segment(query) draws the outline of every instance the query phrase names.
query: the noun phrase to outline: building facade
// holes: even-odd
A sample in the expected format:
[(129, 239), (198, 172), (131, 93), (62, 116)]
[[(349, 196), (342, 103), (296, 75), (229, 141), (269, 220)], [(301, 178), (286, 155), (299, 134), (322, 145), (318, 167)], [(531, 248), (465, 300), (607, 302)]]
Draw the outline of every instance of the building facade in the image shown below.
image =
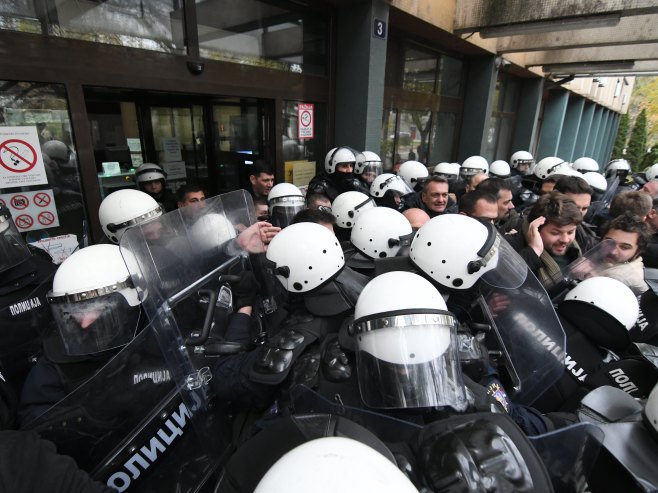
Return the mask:
[[(100, 202), (110, 191), (134, 186), (133, 170), (143, 162), (157, 162), (165, 167), (171, 189), (191, 180), (203, 186), (209, 196), (246, 186), (253, 163), (262, 159), (275, 170), (277, 181), (308, 182), (311, 173), (322, 169), (325, 152), (339, 144), (379, 153), (388, 168), (397, 160), (417, 159), (429, 165), (444, 161), (462, 161), (473, 154), (506, 161), (515, 150), (529, 150), (538, 158), (556, 154), (566, 160), (588, 155), (603, 164), (608, 160), (621, 113), (626, 111), (633, 82), (632, 75), (572, 79), (549, 77), (532, 61), (533, 51), (520, 53), (514, 46), (500, 47), (507, 39), (487, 39), (458, 27), (470, 2), (422, 0), (313, 1), (221, 0), (14, 0), (0, 5), (0, 109), (0, 200), (10, 207), (19, 228), (30, 242), (68, 235), (82, 245), (102, 240), (97, 213)], [(64, 142), (66, 155), (54, 158), (47, 141)]]

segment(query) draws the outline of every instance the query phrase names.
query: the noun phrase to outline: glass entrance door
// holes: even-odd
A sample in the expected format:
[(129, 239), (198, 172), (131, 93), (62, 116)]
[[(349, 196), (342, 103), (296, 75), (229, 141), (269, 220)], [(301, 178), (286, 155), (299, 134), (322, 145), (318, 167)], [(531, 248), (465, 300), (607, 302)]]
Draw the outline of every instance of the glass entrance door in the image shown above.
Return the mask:
[(208, 179), (208, 168), (203, 117), (204, 113), (202, 105), (192, 105), (184, 107), (154, 106), (149, 107), (153, 144), (152, 149), (157, 162), (164, 168), (168, 175), (167, 182), (170, 189), (174, 192), (183, 182), (205, 183)]
[(226, 98), (213, 103), (212, 114), (214, 164), (211, 168), (210, 172), (219, 188), (219, 193), (248, 187), (248, 177), (255, 162), (261, 160), (274, 171), (276, 163), (268, 161), (273, 154), (270, 124), (271, 118), (270, 106), (267, 101), (245, 98)]

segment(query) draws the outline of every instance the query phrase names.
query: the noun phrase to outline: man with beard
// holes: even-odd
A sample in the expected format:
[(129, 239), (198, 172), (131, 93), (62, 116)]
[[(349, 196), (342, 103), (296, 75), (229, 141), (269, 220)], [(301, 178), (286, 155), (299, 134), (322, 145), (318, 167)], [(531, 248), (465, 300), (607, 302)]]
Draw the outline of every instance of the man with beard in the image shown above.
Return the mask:
[(497, 200), (497, 218), (494, 223), (500, 232), (502, 234), (520, 227), (521, 218), (515, 210), (513, 202), (513, 194), (510, 185), (504, 180), (500, 178), (490, 178), (478, 184), (477, 189), (489, 192), (495, 196)]
[(577, 226), (582, 222), (582, 214), (575, 202), (559, 192), (552, 192), (541, 196), (521, 225), (521, 231), (504, 236), (526, 262), (545, 287), (551, 287), (556, 279), (561, 278), (561, 270), (581, 255), (581, 249), (575, 239)]
[(636, 216), (625, 214), (612, 219), (602, 237), (603, 240), (612, 240), (615, 244), (614, 249), (607, 254), (605, 258), (606, 269), (600, 272), (600, 275), (617, 279), (632, 289), (636, 296), (641, 295), (649, 288), (644, 279), (644, 266), (641, 254), (647, 245), (650, 234), (649, 225)]
[(249, 176), (251, 188), (252, 189), (248, 190), (254, 199), (261, 197), (267, 199), (269, 193), (273, 186), (275, 180), (273, 172), (261, 161), (257, 161), (254, 166)]

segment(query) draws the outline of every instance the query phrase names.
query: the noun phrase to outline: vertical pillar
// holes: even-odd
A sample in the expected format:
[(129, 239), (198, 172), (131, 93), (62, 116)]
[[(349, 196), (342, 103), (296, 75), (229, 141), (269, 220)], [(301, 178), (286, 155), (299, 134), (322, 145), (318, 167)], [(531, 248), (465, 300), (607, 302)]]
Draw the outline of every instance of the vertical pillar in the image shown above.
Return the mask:
[(389, 6), (382, 0), (374, 0), (359, 3), (353, 2), (337, 11), (337, 34), (335, 124), (336, 145), (347, 145), (359, 150), (371, 150), (378, 152), (381, 142), (381, 129), (386, 59), (386, 40), (375, 36), (374, 27), (375, 19), (383, 21), (388, 31), (388, 18)]
[(557, 155), (563, 159), (570, 162), (574, 161), (574, 152), (579, 128), (582, 116), (585, 100), (581, 97), (572, 94), (569, 98), (562, 131), (557, 151)]
[(488, 133), (493, 102), (497, 73), (495, 65), (495, 56), (472, 57), (469, 61), (469, 67), (465, 90), (462, 125), (459, 139), (458, 158), (460, 162), (472, 155), (480, 155), (484, 147), (484, 143)]
[(610, 128), (611, 120), (611, 110), (605, 108), (604, 110), (602, 124), (599, 133), (600, 139), (597, 139), (597, 142), (594, 159), (600, 162), (604, 153), (604, 150), (607, 146), (607, 141)]
[(577, 159), (581, 157), (590, 157), (585, 154), (586, 145), (592, 124), (594, 113), (595, 104), (589, 101), (585, 101), (580, 123), (573, 155), (574, 159)]
[(602, 157), (601, 167), (603, 168), (604, 165), (611, 160), (611, 155), (618, 130), (621, 116), (619, 113), (613, 113), (612, 116), (612, 125), (611, 125), (609, 137), (606, 149), (604, 154)]
[(554, 89), (549, 92), (547, 100), (544, 107), (543, 120), (539, 141), (535, 158), (538, 160), (544, 157), (557, 155), (559, 141), (561, 135), (569, 97), (568, 91), (561, 89)]
[(585, 156), (593, 156), (596, 140), (601, 122), (603, 110), (602, 106), (596, 105), (594, 110), (594, 114), (590, 131), (588, 137), (585, 149)]
[(533, 79), (523, 79), (521, 83), (519, 98), (519, 104), (517, 110), (515, 127), (511, 145), (512, 153), (522, 149), (533, 153), (536, 137), (539, 113), (540, 112), (544, 82), (544, 78), (537, 78)]

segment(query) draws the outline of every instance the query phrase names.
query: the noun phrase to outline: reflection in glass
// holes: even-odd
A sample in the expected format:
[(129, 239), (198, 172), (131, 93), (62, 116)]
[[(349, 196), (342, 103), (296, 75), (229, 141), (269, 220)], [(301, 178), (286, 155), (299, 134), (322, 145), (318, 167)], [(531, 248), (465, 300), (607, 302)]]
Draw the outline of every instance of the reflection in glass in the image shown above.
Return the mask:
[[(83, 241), (83, 222), (86, 216), (83, 204), (78, 164), (65, 89), (64, 85), (13, 81), (0, 81), (0, 127), (34, 127), (36, 131), (41, 149), (37, 150), (42, 156), (46, 174), (47, 184), (18, 187), (12, 186), (0, 188), (0, 196), (8, 202), (6, 194), (13, 194), (19, 191), (30, 196), (29, 192), (45, 191), (52, 194), (54, 200), (56, 214), (49, 213), (39, 216), (39, 210), (34, 208), (24, 213), (31, 216), (31, 221), (19, 222), (18, 227), (19, 232), (24, 233), (28, 243), (44, 238), (67, 234), (75, 234), (78, 241)], [(12, 214), (15, 220), (19, 214), (13, 209)]]
[[(101, 1), (51, 0), (47, 2), (38, 2), (34, 0), (24, 0), (0, 6), (0, 29), (8, 29), (26, 32), (41, 33), (55, 36), (170, 53), (185, 53), (182, 2), (175, 0), (105, 0)], [(35, 5), (43, 3), (43, 19), (37, 18)]]
[(397, 150), (403, 161), (410, 160), (416, 160), (426, 164), (428, 158), (429, 136), (431, 125), (431, 112), (427, 111), (400, 111)]
[(431, 162), (435, 164), (444, 161), (448, 162), (452, 160), (454, 140), (457, 117), (456, 113), (439, 112), (434, 115), (435, 123), (432, 133), (430, 156)]
[(254, 0), (242, 0), (238, 2), (226, 0), (196, 0), (197, 23), (201, 56), (218, 60), (308, 74), (326, 75), (327, 43), (327, 23), (325, 18), (312, 12), (288, 10), (286, 3)]
[(427, 93), (435, 93), (437, 65), (437, 56), (432, 54), (415, 49), (406, 49), (405, 56), (404, 75), (403, 88), (409, 91)]
[(382, 159), (385, 171), (390, 171), (392, 164), (397, 162), (402, 163), (402, 158), (397, 154), (394, 155), (395, 134), (397, 114), (397, 110), (393, 109), (384, 110), (382, 128), (382, 143), (380, 152), (380, 156)]
[(439, 89), (441, 95), (453, 97), (459, 97), (461, 94), (461, 86), (463, 66), (462, 60), (445, 55), (441, 55), (440, 62)]

